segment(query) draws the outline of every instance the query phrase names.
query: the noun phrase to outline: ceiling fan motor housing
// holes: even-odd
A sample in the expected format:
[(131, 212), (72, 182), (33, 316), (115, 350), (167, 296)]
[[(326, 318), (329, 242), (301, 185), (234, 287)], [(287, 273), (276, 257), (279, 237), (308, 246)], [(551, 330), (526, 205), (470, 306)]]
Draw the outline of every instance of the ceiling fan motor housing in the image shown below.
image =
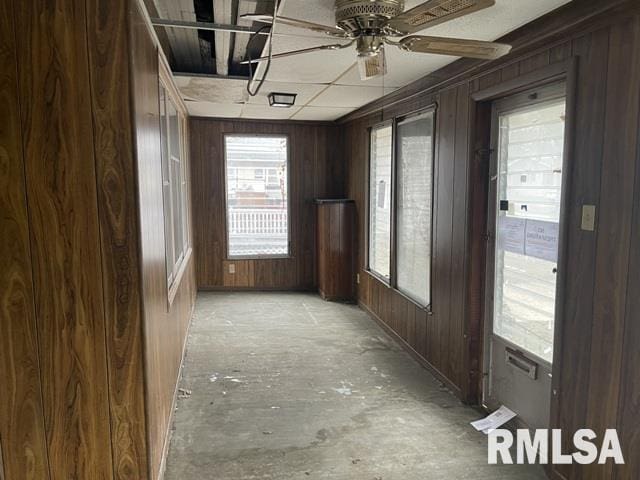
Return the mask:
[(353, 36), (361, 34), (379, 34), (388, 20), (402, 13), (404, 9), (404, 0), (336, 0), (335, 8), (336, 12), (336, 24), (341, 28)]

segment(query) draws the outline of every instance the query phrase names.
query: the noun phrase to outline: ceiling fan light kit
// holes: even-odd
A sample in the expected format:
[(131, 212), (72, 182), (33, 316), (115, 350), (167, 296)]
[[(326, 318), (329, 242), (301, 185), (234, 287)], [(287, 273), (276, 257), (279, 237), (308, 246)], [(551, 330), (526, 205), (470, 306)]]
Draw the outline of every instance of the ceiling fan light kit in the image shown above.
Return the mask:
[[(322, 50), (333, 50), (347, 48), (356, 42), (357, 60), (362, 80), (386, 74), (387, 70), (384, 48), (385, 44), (396, 47), (406, 52), (435, 54), (494, 60), (510, 52), (512, 46), (505, 44), (474, 40), (415, 35), (411, 34), (454, 19), (495, 5), (495, 0), (429, 0), (404, 12), (404, 0), (336, 0), (335, 5), (336, 26), (332, 27), (285, 17), (276, 17), (279, 23), (306, 29), (351, 41), (345, 44), (327, 45), (273, 55), (273, 59)], [(265, 23), (273, 23), (273, 16), (265, 15), (245, 15), (243, 18)], [(259, 62), (269, 59), (266, 56), (250, 61)], [(404, 37), (394, 41), (394, 37)]]

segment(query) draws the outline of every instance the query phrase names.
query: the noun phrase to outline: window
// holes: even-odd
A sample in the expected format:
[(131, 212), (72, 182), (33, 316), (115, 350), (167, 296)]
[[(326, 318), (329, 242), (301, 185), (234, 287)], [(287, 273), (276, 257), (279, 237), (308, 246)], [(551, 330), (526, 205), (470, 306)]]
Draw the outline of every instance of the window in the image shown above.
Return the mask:
[(392, 168), (392, 145), (393, 129), (391, 125), (386, 125), (373, 128), (371, 132), (369, 192), (369, 269), (375, 273), (390, 280), (391, 246)]
[(499, 135), (498, 143), (496, 246), (494, 263), (495, 279), (493, 333), (550, 363), (553, 358), (558, 252), (561, 207), (565, 130), (566, 98), (559, 99), (498, 112)]
[(186, 167), (183, 140), (183, 121), (165, 87), (160, 83), (160, 123), (163, 193), (164, 224), (165, 236), (165, 254), (168, 285), (171, 286), (174, 282), (188, 250), (189, 242), (189, 229), (188, 225)]
[(431, 236), (432, 230), (432, 181), (433, 159), (433, 135), (434, 113), (430, 112), (411, 117), (398, 122), (396, 131), (397, 145), (397, 228), (396, 232), (397, 256), (397, 288), (424, 306), (430, 303)]
[(369, 214), (368, 267), (369, 271), (384, 279), (388, 284), (423, 307), (429, 307), (431, 300), (431, 263), (434, 143), (435, 110), (429, 110), (402, 119), (373, 127), (371, 131), (369, 186)]
[(225, 140), (228, 258), (285, 256), (289, 254), (288, 201), (288, 139), (284, 136), (266, 136), (226, 135)]

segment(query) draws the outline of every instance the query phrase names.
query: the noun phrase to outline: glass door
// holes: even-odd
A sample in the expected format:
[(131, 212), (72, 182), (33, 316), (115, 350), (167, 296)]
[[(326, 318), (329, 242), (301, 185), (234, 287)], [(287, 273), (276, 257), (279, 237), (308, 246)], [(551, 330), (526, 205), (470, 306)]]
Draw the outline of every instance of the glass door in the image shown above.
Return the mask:
[(485, 363), (488, 367), (484, 392), (485, 403), (490, 409), (504, 404), (516, 412), (524, 423), (533, 428), (548, 427), (556, 312), (557, 270), (560, 237), (565, 131), (566, 103), (563, 85), (556, 85), (495, 102), (493, 120), (491, 192), (489, 221), (488, 286)]

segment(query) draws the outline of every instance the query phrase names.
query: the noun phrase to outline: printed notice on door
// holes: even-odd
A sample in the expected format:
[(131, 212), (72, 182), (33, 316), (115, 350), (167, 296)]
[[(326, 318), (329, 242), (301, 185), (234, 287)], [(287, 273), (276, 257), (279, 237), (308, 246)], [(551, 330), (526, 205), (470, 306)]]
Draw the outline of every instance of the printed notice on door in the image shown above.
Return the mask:
[(526, 222), (526, 228), (525, 249), (526, 255), (557, 263), (558, 251), (559, 223), (542, 221), (528, 219)]
[(522, 218), (518, 218), (505, 215), (501, 215), (499, 218), (499, 247), (503, 250), (523, 255), (525, 254), (525, 228), (526, 220)]
[(500, 215), (498, 225), (498, 246), (501, 250), (537, 258), (551, 262), (557, 263), (558, 251), (559, 227), (559, 223), (514, 217), (506, 215)]

